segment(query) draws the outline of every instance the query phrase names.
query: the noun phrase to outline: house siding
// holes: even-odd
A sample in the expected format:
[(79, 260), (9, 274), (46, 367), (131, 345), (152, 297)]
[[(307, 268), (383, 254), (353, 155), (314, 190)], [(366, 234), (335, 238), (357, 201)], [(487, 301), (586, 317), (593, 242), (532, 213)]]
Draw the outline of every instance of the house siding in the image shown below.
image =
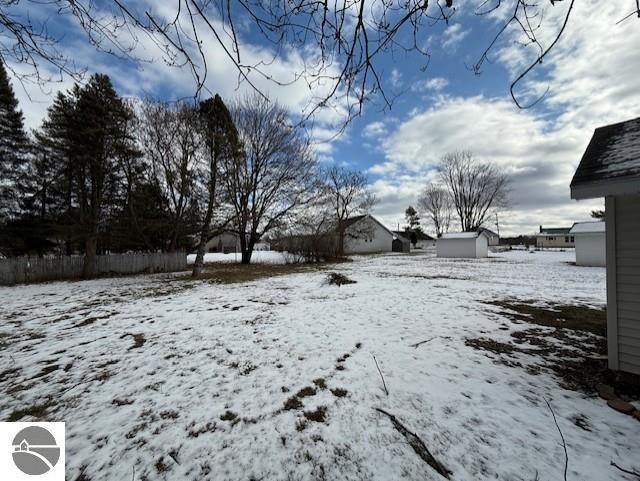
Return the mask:
[(640, 196), (615, 196), (615, 259), (616, 265), (615, 274), (616, 294), (618, 366), (620, 370), (640, 374), (640, 208)]
[[(571, 240), (573, 236), (569, 234), (539, 234), (536, 238), (536, 246), (540, 248), (571, 248), (575, 246), (575, 242), (572, 242)], [(567, 237), (569, 241), (567, 243)]]
[(347, 228), (344, 249), (346, 254), (392, 252), (393, 235), (374, 220), (370, 218), (366, 218)]

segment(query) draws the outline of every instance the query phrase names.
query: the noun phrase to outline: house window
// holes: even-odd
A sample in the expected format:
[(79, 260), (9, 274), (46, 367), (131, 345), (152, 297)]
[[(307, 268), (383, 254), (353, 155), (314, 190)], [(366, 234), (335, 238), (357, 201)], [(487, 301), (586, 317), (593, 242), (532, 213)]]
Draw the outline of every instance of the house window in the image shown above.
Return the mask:
[(565, 236), (565, 243), (569, 243), (569, 237), (567, 236)]
[(554, 239), (553, 236), (549, 236), (548, 235), (547, 240), (552, 241)]
[(572, 243), (574, 243), (574, 236), (571, 236), (570, 241)]

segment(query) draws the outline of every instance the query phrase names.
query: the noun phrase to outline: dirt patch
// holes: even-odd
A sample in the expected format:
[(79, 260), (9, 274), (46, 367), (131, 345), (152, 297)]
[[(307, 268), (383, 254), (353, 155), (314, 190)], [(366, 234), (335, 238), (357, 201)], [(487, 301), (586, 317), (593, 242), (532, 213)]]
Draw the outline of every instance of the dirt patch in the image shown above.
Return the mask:
[(310, 396), (314, 396), (316, 394), (316, 390), (312, 387), (311, 386), (307, 386), (299, 391), (296, 395), (298, 398), (302, 398)]
[(483, 337), (465, 340), (465, 345), (483, 351), (496, 362), (511, 367), (524, 368), (529, 374), (536, 375), (543, 371), (556, 375), (563, 388), (594, 395), (598, 384), (608, 384), (614, 387), (618, 394), (634, 399), (640, 399), (640, 377), (611, 371), (607, 368), (606, 353), (606, 310), (580, 305), (567, 305), (553, 304), (542, 306), (524, 301), (501, 300), (488, 303), (505, 309), (499, 313), (517, 324), (530, 323), (540, 327), (531, 327), (512, 332), (509, 341), (505, 342)]
[(326, 414), (327, 408), (324, 406), (319, 406), (316, 410), (312, 411), (304, 411), (304, 417), (308, 420), (321, 423), (325, 422), (326, 418)]
[(327, 386), (326, 382), (324, 378), (319, 378), (314, 380), (313, 381), (314, 385), (319, 389), (323, 390), (327, 388)]
[(228, 421), (232, 422), (238, 417), (237, 414), (234, 413), (228, 410), (225, 413), (219, 417), (223, 421)]
[(123, 339), (127, 337), (128, 336), (132, 336), (134, 341), (134, 344), (128, 349), (136, 349), (140, 348), (145, 344), (146, 340), (144, 336), (144, 334), (140, 333), (136, 334), (128, 333), (124, 334), (119, 338)]
[(343, 285), (354, 284), (357, 282), (342, 274), (334, 272), (330, 272), (327, 277), (327, 285), (336, 285), (339, 287)]
[(112, 400), (112, 404), (117, 406), (121, 406), (130, 405), (134, 403), (134, 400), (128, 399), (119, 399), (117, 398)]
[(341, 397), (345, 397), (348, 393), (347, 390), (340, 388), (334, 388), (336, 389), (331, 389), (331, 393), (335, 396), (341, 398)]
[(284, 404), (284, 409), (287, 410), (292, 410), (299, 409), (303, 407), (303, 403), (295, 396), (291, 396)]
[(488, 304), (500, 307), (504, 309), (500, 314), (514, 321), (533, 323), (542, 326), (567, 329), (588, 332), (604, 337), (606, 336), (606, 308), (599, 309), (583, 305), (573, 305), (551, 304), (544, 306), (535, 305), (533, 301), (507, 300), (488, 301)]

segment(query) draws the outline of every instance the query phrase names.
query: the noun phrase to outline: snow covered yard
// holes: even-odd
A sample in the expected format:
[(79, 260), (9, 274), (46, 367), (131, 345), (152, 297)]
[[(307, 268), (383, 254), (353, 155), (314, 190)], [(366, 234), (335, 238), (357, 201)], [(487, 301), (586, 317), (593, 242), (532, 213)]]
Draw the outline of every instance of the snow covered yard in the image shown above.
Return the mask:
[[(572, 266), (573, 252), (506, 252), (481, 260), (438, 259), (428, 255), (363, 256), (331, 268), (358, 282), (340, 287), (325, 285), (326, 272), (315, 270), (243, 283), (215, 284), (164, 275), (0, 288), (1, 420), (65, 420), (67, 431), (67, 480), (142, 479), (192, 480), (213, 479), (246, 480), (349, 479), (353, 480), (444, 479), (418, 456), (378, 407), (396, 416), (409, 430), (417, 434), (455, 480), (563, 480), (564, 450), (545, 398), (552, 406), (567, 444), (569, 463), (567, 479), (601, 481), (626, 479), (608, 463), (613, 460), (626, 467), (640, 469), (640, 423), (608, 408), (599, 397), (562, 387), (564, 381), (525, 350), (538, 348), (526, 342), (505, 355), (473, 344), (478, 338), (513, 345), (514, 334), (536, 328), (550, 333), (554, 329), (513, 320), (506, 307), (488, 302), (510, 299), (601, 307), (605, 304), (605, 269)], [(373, 356), (377, 361), (389, 392), (386, 396)]]

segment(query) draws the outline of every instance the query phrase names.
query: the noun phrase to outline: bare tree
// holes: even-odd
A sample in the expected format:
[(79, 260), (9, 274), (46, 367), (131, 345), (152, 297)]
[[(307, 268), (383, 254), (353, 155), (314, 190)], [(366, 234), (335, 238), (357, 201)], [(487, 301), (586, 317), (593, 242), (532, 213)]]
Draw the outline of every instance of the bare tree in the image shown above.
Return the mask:
[(291, 125), (288, 112), (276, 103), (254, 94), (245, 96), (234, 105), (232, 114), (240, 139), (242, 155), (224, 157), (222, 163), (222, 176), (226, 184), (227, 201), (234, 210), (234, 229), (239, 238), (243, 264), (250, 263), (255, 244), (266, 234), (279, 225), (285, 223), (295, 210), (312, 201), (316, 194), (314, 187), (315, 160), (310, 149), (310, 144), (302, 129)]
[(198, 111), (193, 107), (185, 104), (170, 105), (146, 100), (142, 107), (139, 139), (142, 150), (149, 163), (152, 177), (165, 194), (168, 202), (167, 209), (171, 216), (170, 236), (168, 248), (171, 251), (177, 250), (185, 235), (193, 232), (192, 224), (196, 214), (196, 197), (202, 193), (197, 192), (196, 176), (201, 165), (201, 149)]
[(441, 238), (442, 234), (448, 231), (450, 225), (452, 209), (452, 203), (450, 195), (445, 188), (438, 184), (434, 183), (429, 183), (423, 191), (418, 200), (418, 204), (421, 210), (427, 214), (428, 220), (433, 227), (437, 238)]
[(372, 208), (376, 201), (374, 194), (370, 191), (368, 179), (362, 172), (350, 170), (343, 167), (336, 166), (326, 170), (321, 176), (325, 179), (322, 190), (328, 204), (332, 209), (335, 228), (338, 234), (338, 256), (344, 255), (346, 233), (348, 225), (347, 220), (353, 216), (365, 214)]
[[(219, 166), (222, 162), (223, 157), (228, 158), (231, 163), (241, 155), (237, 129), (234, 124), (229, 111), (220, 96), (216, 96), (201, 103), (199, 108), (200, 120), (200, 127), (203, 140), (201, 147), (204, 151), (202, 174), (206, 192), (205, 199), (204, 216), (201, 223), (195, 261), (191, 275), (195, 277), (201, 274), (204, 264), (205, 247), (210, 237), (214, 210), (220, 202), (218, 184)], [(223, 223), (225, 226), (229, 221)]]
[(508, 207), (509, 179), (507, 175), (491, 162), (479, 162), (470, 151), (459, 151), (446, 154), (441, 160), (439, 168), (440, 180), (447, 190), (460, 223), (461, 229), (465, 232), (474, 231), (481, 227), (495, 210)]
[[(60, 49), (58, 39), (49, 33), (47, 18), (67, 16), (83, 29), (89, 42), (97, 49), (122, 57), (137, 57), (136, 47), (142, 38), (156, 45), (168, 65), (189, 68), (194, 78), (196, 95), (205, 88), (208, 72), (208, 50), (218, 49), (236, 69), (239, 82), (244, 82), (264, 97), (257, 82), (264, 80), (280, 85), (301, 81), (319, 94), (313, 96), (305, 112), (307, 117), (326, 107), (345, 109), (345, 123), (361, 113), (365, 101), (375, 98), (381, 99), (384, 106), (391, 107), (394, 97), (385, 82), (385, 57), (399, 53), (410, 55), (426, 69), (431, 54), (422, 46), (435, 24), (448, 22), (453, 15), (460, 12), (483, 16), (491, 14), (506, 19), (499, 23), (487, 22), (487, 29), (495, 29), (495, 34), (478, 60), (471, 68), (476, 74), (480, 73), (491, 52), (500, 48), (502, 38), (517, 29), (525, 40), (523, 48), (533, 48), (536, 53), (530, 64), (517, 75), (510, 88), (515, 104), (523, 108), (514, 91), (516, 85), (537, 66), (560, 40), (570, 19), (575, 0), (547, 0), (532, 3), (525, 0), (510, 2), (479, 0), (457, 4), (454, 0), (446, 0), (442, 3), (426, 0), (345, 0), (341, 1), (281, 0), (245, 0), (239, 1), (175, 0), (164, 5), (161, 12), (123, 0), (96, 2), (92, 0), (0, 0), (0, 61), (7, 64), (17, 63), (30, 68), (25, 75), (21, 69), (13, 69), (16, 76), (32, 75), (38, 82), (47, 76), (43, 64), (58, 71), (78, 76), (84, 71)], [(317, 48), (317, 54), (294, 70), (287, 78), (275, 76), (269, 67), (283, 51), (300, 51), (311, 43)], [(242, 32), (246, 26), (274, 50), (264, 49), (262, 58), (248, 58)], [(625, 19), (640, 11), (637, 0), (627, 0), (630, 9), (621, 11)], [(548, 7), (561, 11), (561, 15), (543, 15)], [(41, 13), (36, 17), (24, 15), (30, 7)], [(542, 30), (551, 31), (551, 35), (541, 35)], [(550, 37), (546, 43), (539, 38)]]

